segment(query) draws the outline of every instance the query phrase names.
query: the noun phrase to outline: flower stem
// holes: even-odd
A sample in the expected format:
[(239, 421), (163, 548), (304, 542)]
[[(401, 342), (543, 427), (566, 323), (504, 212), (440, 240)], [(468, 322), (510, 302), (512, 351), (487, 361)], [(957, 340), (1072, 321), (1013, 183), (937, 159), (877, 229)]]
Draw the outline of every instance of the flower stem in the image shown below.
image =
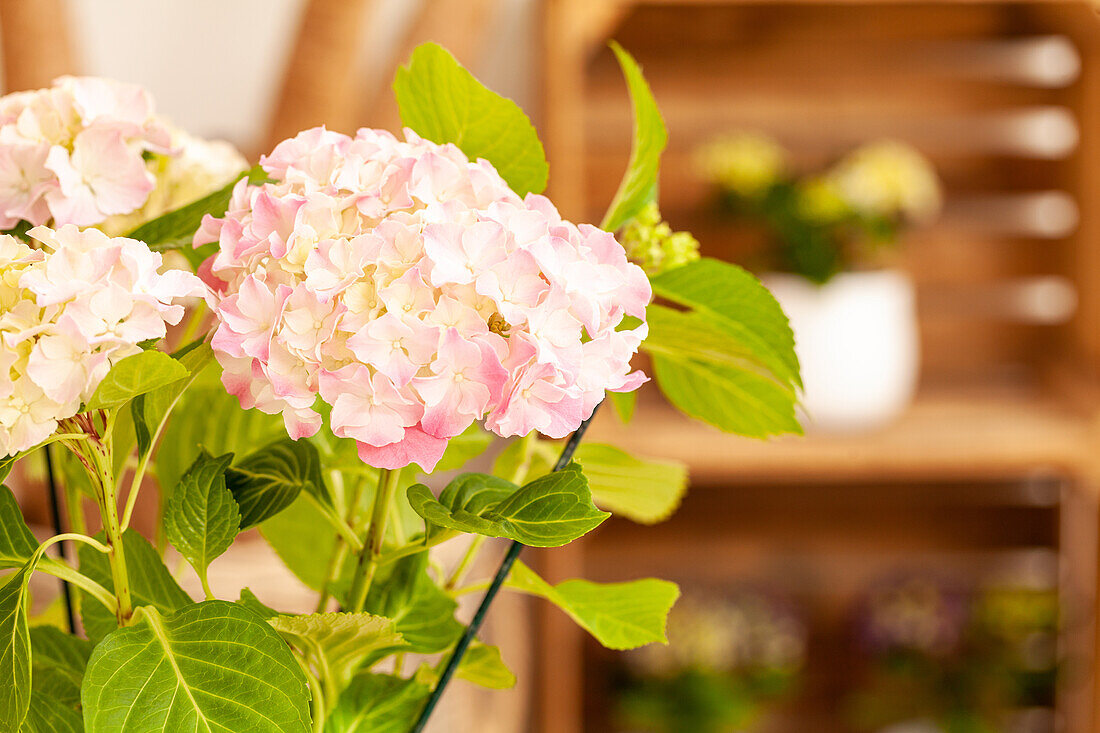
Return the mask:
[(364, 547), (359, 555), (359, 560), (349, 598), (348, 610), (355, 612), (362, 610), (382, 552), (390, 506), (400, 478), (400, 470), (380, 469), (379, 479)]
[[(325, 577), (318, 600), (316, 608), (317, 613), (324, 612), (331, 598), (332, 586), (343, 567), (349, 548), (348, 542), (342, 534), (337, 533), (334, 545), (330, 555)], [(359, 520), (359, 507), (366, 482), (365, 478), (360, 480), (356, 484), (345, 508), (345, 521), (351, 529), (357, 536)]]
[(103, 483), (101, 510), (105, 532), (110, 549), (109, 558), (115, 595), (118, 601), (117, 619), (120, 626), (126, 625), (129, 621), (133, 611), (131, 593), (129, 585), (122, 531), (119, 523), (117, 505), (113, 482), (108, 480)]
[(108, 556), (117, 604), (117, 619), (120, 627), (128, 624), (133, 612), (132, 600), (126, 563), (123, 535), (119, 520), (116, 484), (112, 467), (112, 439), (110, 429), (112, 418), (105, 418), (106, 428), (102, 438), (95, 438), (89, 442), (94, 444), (88, 454), (97, 470), (99, 487), (98, 496), (104, 532), (108, 541), (107, 545), (110, 549)]

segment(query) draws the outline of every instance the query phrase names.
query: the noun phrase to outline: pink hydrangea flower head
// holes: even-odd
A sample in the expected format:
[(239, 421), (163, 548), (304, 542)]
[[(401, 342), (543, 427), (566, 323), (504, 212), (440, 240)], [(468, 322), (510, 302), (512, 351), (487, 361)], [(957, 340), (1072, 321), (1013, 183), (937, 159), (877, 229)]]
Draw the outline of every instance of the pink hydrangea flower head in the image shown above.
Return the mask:
[[(430, 472), (450, 439), (478, 420), (503, 437), (537, 431), (559, 439), (578, 427), (608, 390), (632, 391), (646, 379), (628, 365), (646, 331), (644, 316), (651, 293), (647, 278), (609, 233), (563, 220), (548, 200), (540, 196), (518, 197), (487, 161), (470, 162), (456, 146), (431, 143), (406, 130), (403, 141), (385, 131), (362, 129), (353, 138), (316, 127), (280, 144), (260, 161), (273, 183), (237, 185), (225, 217), (205, 219), (194, 245), (218, 242), (218, 250), (200, 270), (215, 296), (217, 324), (212, 344), (223, 369), (223, 383), (246, 407), (281, 414), (292, 437), (308, 435), (320, 427), (316, 398), (330, 405), (333, 433), (356, 441), (362, 461), (391, 470), (414, 462)], [(644, 320), (640, 326), (618, 331), (626, 315)]]
[(173, 269), (161, 274), (161, 254), (152, 252), (143, 242), (124, 238), (111, 238), (95, 229), (81, 231), (71, 224), (56, 230), (37, 226), (27, 233), (36, 245), (36, 249), (10, 235), (0, 236), (0, 364), (11, 377), (0, 385), (0, 456), (13, 455), (36, 445), (53, 433), (59, 421), (75, 415), (92, 394), (115, 362), (140, 351), (140, 342), (165, 336), (166, 326), (178, 323), (183, 315), (182, 299), (206, 294), (206, 288), (196, 276)]
[(149, 152), (165, 154), (171, 151), (171, 132), (155, 115), (150, 96), (138, 86), (97, 78), (61, 77), (50, 88), (7, 95), (0, 99), (0, 228), (9, 229), (21, 220), (36, 224), (91, 226), (112, 216), (132, 213), (145, 203), (157, 182), (142, 154)]

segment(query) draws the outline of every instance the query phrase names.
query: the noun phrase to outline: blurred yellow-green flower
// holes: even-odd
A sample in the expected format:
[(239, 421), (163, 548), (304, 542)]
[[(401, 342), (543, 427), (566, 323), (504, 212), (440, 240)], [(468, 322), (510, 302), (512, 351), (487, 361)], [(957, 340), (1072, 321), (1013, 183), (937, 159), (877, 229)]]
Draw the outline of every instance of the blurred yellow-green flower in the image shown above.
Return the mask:
[(787, 169), (788, 157), (787, 151), (774, 139), (760, 133), (740, 132), (723, 135), (701, 147), (695, 155), (696, 168), (703, 177), (727, 190), (742, 196), (751, 197), (761, 196), (784, 176)]
[(942, 194), (939, 180), (929, 161), (912, 147), (895, 141), (886, 140), (861, 146), (842, 159), (828, 176), (845, 201), (856, 211), (866, 216), (880, 216), (907, 220), (913, 222), (925, 222), (935, 217), (941, 208)]

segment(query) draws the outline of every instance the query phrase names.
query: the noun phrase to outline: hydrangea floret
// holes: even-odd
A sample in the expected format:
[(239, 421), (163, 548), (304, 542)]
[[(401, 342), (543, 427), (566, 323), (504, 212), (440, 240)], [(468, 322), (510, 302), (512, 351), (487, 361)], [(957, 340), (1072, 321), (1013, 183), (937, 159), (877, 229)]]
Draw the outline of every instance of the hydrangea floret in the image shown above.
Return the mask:
[(362, 129), (353, 137), (316, 127), (280, 144), (260, 162), (272, 182), (261, 185), (237, 184), (225, 218), (206, 218), (194, 245), (217, 241), (219, 249), (200, 270), (216, 294), (217, 329), (211, 341), (227, 387), (245, 407), (281, 414), (291, 437), (310, 436), (320, 428), (317, 398), (331, 407), (331, 428), (337, 436), (355, 439), (364, 462), (393, 470), (413, 462), (431, 471), (449, 440), (480, 419), (501, 437), (536, 432), (555, 438), (566, 436), (591, 414), (606, 390), (630, 391), (646, 380), (628, 364), (647, 332), (645, 324), (616, 331), (625, 315), (643, 320), (651, 292), (647, 279), (609, 232), (563, 220), (549, 200), (540, 195), (516, 196), (488, 161), (471, 162), (456, 146), (431, 143), (406, 130), (404, 141), (385, 131)]
[(76, 414), (116, 362), (141, 351), (140, 343), (166, 336), (166, 325), (178, 324), (184, 313), (182, 298), (202, 295), (206, 289), (196, 276), (176, 269), (160, 273), (161, 255), (153, 252), (142, 242), (125, 238), (110, 238), (96, 229), (80, 230), (69, 224), (57, 230), (37, 226), (27, 233), (37, 249), (10, 235), (0, 235), (0, 367), (10, 378), (0, 383), (0, 456), (13, 455), (39, 444), (54, 432), (59, 422)]

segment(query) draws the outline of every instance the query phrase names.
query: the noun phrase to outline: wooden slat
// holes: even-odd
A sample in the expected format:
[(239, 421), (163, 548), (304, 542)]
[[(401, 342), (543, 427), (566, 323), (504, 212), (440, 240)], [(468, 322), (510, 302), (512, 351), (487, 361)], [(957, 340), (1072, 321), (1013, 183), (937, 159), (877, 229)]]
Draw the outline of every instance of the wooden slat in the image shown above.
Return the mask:
[(0, 52), (3, 58), (4, 90), (8, 92), (46, 87), (58, 76), (77, 72), (65, 3), (60, 0), (0, 0)]
[(358, 59), (367, 15), (375, 0), (309, 0), (303, 11), (297, 37), (289, 57), (277, 103), (266, 134), (264, 150), (269, 150), (278, 142), (308, 128), (323, 124), (332, 129), (347, 132), (353, 127), (356, 108), (355, 84), (359, 76)]
[(686, 460), (697, 481), (744, 485), (755, 481), (948, 480), (1026, 476), (1039, 467), (1072, 472), (1079, 467), (1092, 434), (1089, 419), (1071, 408), (1029, 390), (977, 391), (968, 389), (925, 393), (897, 423), (869, 434), (812, 434), (804, 438), (780, 438), (765, 443), (727, 435), (685, 419), (660, 402), (641, 402), (636, 424), (646, 426), (644, 430), (620, 422), (612, 413), (600, 414), (591, 431), (593, 440), (623, 446), (642, 455)]

